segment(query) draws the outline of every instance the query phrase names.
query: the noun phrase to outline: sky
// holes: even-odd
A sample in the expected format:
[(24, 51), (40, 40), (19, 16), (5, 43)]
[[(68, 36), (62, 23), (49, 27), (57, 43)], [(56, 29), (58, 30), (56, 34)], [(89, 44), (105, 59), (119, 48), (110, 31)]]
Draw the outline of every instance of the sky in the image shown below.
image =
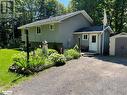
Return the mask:
[(70, 0), (57, 0), (66, 6), (67, 7), (69, 3)]

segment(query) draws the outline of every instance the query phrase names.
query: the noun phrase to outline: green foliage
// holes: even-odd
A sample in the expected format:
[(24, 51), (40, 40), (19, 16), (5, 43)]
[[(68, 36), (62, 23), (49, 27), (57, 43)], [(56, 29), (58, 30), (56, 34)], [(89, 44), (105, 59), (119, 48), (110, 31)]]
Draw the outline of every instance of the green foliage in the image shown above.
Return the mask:
[(50, 60), (56, 64), (54, 65), (60, 66), (58, 65), (62, 65), (66, 63), (66, 57), (62, 54), (54, 53), (49, 56), (49, 60)]
[(69, 10), (73, 11), (84, 10), (91, 16), (95, 23), (100, 25), (101, 23), (102, 25), (102, 20), (104, 16), (104, 9), (106, 9), (108, 19), (108, 23), (112, 28), (115, 32), (119, 33), (120, 32), (126, 32), (127, 22), (126, 10), (127, 8), (127, 0), (71, 0), (70, 7), (69, 5)]
[(31, 56), (29, 60), (29, 66), (28, 64), (29, 68), (33, 68), (37, 66), (38, 65), (44, 65), (45, 63), (45, 58), (43, 58), (39, 56), (35, 55), (37, 56)]
[(56, 50), (52, 49), (48, 49), (48, 55), (50, 55), (54, 53), (58, 53)]
[(77, 51), (79, 51), (80, 50), (77, 44), (76, 44), (73, 49)]
[(32, 53), (30, 53), (29, 63), (27, 63), (26, 54), (25, 52), (22, 52), (13, 56), (13, 63), (14, 63), (10, 69), (11, 70), (12, 70), (14, 66), (15, 72), (23, 74), (29, 74), (40, 71), (41, 70), (42, 70), (45, 64), (45, 58), (47, 57), (42, 57), (39, 52), (39, 48), (37, 51), (38, 55), (32, 55)]
[(13, 63), (18, 65), (18, 66), (23, 68), (27, 68), (27, 65), (26, 60), (27, 62), (26, 57), (26, 53), (24, 52), (20, 52), (22, 53), (15, 54), (12, 59), (13, 59)]
[(12, 66), (13, 59), (12, 61), (12, 57), (14, 54), (18, 54), (19, 52), (19, 51), (12, 49), (0, 49), (0, 87), (3, 86), (7, 85), (6, 86), (11, 84), (9, 83), (13, 83), (11, 82), (19, 77), (19, 76), (16, 75), (16, 74), (8, 72), (8, 69), (11, 64)]
[(73, 49), (68, 49), (70, 50), (66, 50), (64, 53), (64, 54), (67, 59), (67, 60), (78, 59), (80, 56), (80, 54), (77, 50)]

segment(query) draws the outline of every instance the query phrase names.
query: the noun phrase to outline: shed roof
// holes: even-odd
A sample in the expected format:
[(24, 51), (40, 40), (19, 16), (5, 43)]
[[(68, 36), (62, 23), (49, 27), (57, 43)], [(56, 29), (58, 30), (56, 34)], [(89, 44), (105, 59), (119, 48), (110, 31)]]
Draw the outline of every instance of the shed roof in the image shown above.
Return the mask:
[(83, 11), (78, 11), (71, 13), (69, 13), (64, 15), (53, 17), (51, 17), (47, 19), (36, 21), (32, 23), (27, 24), (17, 28), (19, 29), (23, 29), (29, 27), (37, 26), (46, 24), (57, 23), (62, 21), (71, 17), (79, 14), (83, 14), (84, 17), (91, 23), (93, 23), (93, 21), (91, 17), (85, 12), (87, 11), (81, 10)]

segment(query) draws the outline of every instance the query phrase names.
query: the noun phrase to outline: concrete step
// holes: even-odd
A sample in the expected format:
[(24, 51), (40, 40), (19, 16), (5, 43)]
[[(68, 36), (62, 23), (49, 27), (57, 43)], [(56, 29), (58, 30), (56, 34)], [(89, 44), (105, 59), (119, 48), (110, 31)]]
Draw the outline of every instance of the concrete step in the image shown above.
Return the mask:
[(81, 56), (86, 57), (93, 57), (97, 55), (98, 55), (98, 53), (90, 52), (83, 52), (82, 51)]

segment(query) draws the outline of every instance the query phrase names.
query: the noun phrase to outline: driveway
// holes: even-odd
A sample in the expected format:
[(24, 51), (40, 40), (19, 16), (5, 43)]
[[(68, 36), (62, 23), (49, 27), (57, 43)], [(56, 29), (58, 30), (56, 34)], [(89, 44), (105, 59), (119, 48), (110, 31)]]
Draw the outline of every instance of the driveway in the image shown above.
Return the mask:
[(80, 59), (76, 60), (69, 61), (66, 65), (59, 67), (54, 67), (44, 71), (40, 73), (32, 79), (30, 80), (28, 80), (17, 86), (11, 89), (13, 91), (13, 95), (127, 95), (127, 65), (126, 67), (127, 60), (123, 58), (107, 57), (98, 57), (94, 58), (86, 57), (81, 57)]

